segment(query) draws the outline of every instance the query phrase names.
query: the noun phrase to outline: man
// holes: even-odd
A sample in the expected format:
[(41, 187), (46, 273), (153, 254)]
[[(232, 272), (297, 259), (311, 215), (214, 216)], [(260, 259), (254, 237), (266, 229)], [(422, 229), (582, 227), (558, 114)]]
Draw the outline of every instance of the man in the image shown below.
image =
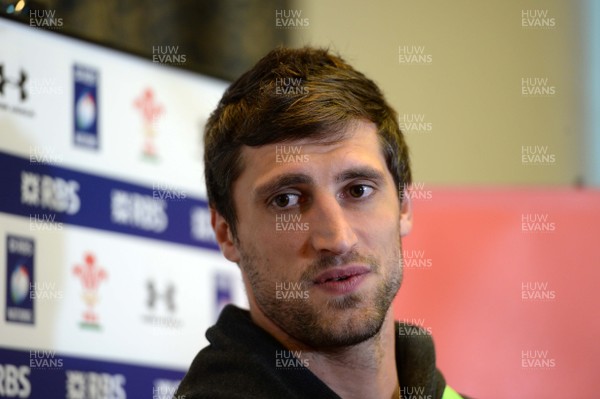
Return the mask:
[(407, 147), (398, 125), (396, 112), (388, 105), (377, 86), (338, 57), (325, 50), (306, 48), (295, 50), (282, 48), (272, 51), (229, 87), (208, 122), (205, 133), (205, 172), (213, 229), (224, 257), (240, 266), (249, 302), (249, 312), (230, 305), (223, 310), (216, 325), (206, 331), (210, 346), (200, 351), (180, 385), (176, 398), (428, 398), (459, 398), (436, 368), (432, 341), (428, 334), (406, 334), (416, 327), (394, 322), (391, 304), (402, 282), (401, 238), (411, 230), (411, 204), (403, 189), (412, 182)]

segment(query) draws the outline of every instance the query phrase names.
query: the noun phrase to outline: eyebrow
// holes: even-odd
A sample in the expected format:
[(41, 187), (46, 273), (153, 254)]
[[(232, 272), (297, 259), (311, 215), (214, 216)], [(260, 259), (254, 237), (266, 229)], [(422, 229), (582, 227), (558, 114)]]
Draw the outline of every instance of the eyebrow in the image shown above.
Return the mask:
[(291, 174), (284, 174), (275, 178), (275, 179), (260, 186), (255, 189), (256, 197), (260, 198), (264, 198), (268, 196), (272, 193), (284, 187), (293, 185), (302, 184), (313, 184), (313, 179), (309, 176), (304, 174), (295, 173)]
[(348, 180), (357, 179), (366, 179), (378, 181), (383, 181), (385, 178), (383, 174), (378, 170), (374, 168), (364, 166), (366, 167), (358, 167), (349, 169), (344, 171), (336, 176), (335, 179), (336, 183), (340, 183)]
[[(259, 186), (255, 190), (255, 196), (258, 198), (264, 198), (284, 187), (301, 184), (308, 185), (314, 184), (314, 180), (309, 175), (298, 173), (293, 173), (289, 174), (284, 174), (277, 177), (271, 181)], [(354, 179), (367, 179), (379, 182), (385, 179), (384, 175), (379, 170), (369, 167), (357, 167), (346, 170), (335, 176), (335, 182), (338, 183)]]

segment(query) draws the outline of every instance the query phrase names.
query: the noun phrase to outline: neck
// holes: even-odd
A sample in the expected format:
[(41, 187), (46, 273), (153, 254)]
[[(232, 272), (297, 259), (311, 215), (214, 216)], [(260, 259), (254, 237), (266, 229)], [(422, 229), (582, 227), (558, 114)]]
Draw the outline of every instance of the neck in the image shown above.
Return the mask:
[(267, 318), (256, 304), (251, 304), (251, 313), (253, 321), (272, 335), (288, 349), (301, 354), (301, 358), (305, 359), (309, 369), (314, 374), (340, 397), (346, 399), (379, 398), (384, 399), (399, 398), (399, 388), (396, 365), (395, 352), (395, 328), (392, 309), (388, 310), (382, 327), (377, 335), (359, 344), (333, 350), (325, 350), (312, 348), (296, 340)]
[(398, 398), (399, 390), (395, 354), (395, 328), (391, 310), (390, 310), (379, 333), (372, 338), (359, 344), (330, 352), (315, 351), (306, 353), (310, 370), (343, 399), (363, 398), (379, 398), (383, 399)]

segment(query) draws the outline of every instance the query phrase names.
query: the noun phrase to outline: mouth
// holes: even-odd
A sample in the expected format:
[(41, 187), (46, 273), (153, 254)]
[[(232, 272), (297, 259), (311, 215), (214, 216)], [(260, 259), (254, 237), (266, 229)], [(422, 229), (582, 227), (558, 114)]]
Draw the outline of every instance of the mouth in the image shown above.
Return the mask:
[(367, 276), (371, 271), (370, 267), (362, 266), (347, 266), (329, 270), (318, 275), (313, 281), (314, 285), (317, 287), (334, 294), (347, 294), (357, 289), (359, 285)]

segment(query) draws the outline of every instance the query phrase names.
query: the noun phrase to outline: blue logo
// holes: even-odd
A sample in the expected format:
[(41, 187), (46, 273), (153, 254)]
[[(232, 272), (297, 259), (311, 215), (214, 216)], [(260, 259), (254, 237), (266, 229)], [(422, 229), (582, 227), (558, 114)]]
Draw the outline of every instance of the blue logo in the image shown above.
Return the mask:
[(231, 276), (227, 274), (221, 273), (216, 273), (213, 278), (214, 278), (215, 296), (213, 319), (215, 321), (217, 320), (221, 312), (226, 305), (233, 302), (232, 295), (232, 288), (233, 282)]
[(74, 106), (73, 110), (74, 120), (74, 144), (78, 146), (93, 149), (98, 149), (99, 145), (98, 128), (98, 87), (99, 74), (97, 70), (79, 65), (74, 65)]
[(7, 253), (6, 260), (6, 299), (5, 320), (11, 322), (16, 322), (34, 324), (34, 302), (30, 294), (30, 285), (34, 280), (34, 256), (35, 248), (33, 239), (11, 235), (7, 235), (6, 244)]

